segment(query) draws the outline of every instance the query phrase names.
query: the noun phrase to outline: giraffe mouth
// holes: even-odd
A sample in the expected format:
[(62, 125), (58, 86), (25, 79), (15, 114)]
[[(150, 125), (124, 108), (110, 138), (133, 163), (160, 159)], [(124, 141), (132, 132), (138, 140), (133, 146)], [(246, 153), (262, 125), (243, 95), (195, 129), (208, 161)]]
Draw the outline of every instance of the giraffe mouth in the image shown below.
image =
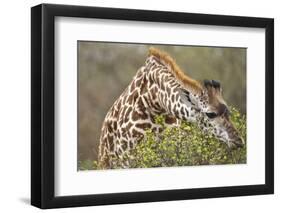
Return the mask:
[(233, 149), (242, 148), (245, 144), (244, 140), (241, 138), (237, 139), (239, 140), (232, 140), (227, 143), (230, 149)]

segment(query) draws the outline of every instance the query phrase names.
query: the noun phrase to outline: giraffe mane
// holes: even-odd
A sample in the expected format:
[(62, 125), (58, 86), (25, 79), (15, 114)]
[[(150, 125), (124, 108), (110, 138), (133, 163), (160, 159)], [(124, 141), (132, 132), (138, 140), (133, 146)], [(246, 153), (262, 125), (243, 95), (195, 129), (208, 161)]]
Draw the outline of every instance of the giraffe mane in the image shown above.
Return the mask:
[(149, 50), (149, 56), (153, 56), (157, 58), (163, 63), (169, 67), (170, 67), (169, 71), (170, 70), (181, 84), (186, 87), (190, 89), (194, 92), (197, 93), (201, 93), (203, 89), (201, 84), (197, 81), (186, 75), (182, 70), (177, 64), (173, 58), (167, 53), (156, 48), (152, 47), (150, 47)]

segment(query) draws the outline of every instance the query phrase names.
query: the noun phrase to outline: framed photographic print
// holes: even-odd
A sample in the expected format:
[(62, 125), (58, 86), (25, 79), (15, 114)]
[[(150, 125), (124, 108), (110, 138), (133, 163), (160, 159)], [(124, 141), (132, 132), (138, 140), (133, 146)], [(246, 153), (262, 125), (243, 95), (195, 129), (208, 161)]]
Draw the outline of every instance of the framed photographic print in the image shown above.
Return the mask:
[(244, 17), (170, 12), (43, 4), (31, 8), (31, 78), (32, 111), (31, 168), (31, 204), (41, 208), (52, 208), (189, 199), (266, 194), (274, 192), (274, 20), (269, 18)]

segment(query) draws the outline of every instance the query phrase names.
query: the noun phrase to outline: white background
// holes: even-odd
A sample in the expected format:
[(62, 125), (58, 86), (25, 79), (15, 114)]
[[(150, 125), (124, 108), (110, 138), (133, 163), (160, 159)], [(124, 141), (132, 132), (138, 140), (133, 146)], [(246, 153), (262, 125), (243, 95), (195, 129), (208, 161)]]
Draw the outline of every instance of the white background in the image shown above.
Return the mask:
[[(1, 142), (2, 146), (0, 155), (1, 169), (0, 187), (1, 191), (0, 196), (1, 203), (0, 208), (1, 212), (38, 212), (39, 210), (28, 205), (29, 201), (30, 192), (30, 7), (42, 2), (31, 0), (29, 1), (5, 1), (1, 2), (1, 52), (1, 76), (0, 80), (1, 102), (0, 108)], [(275, 110), (275, 129), (276, 133), (275, 138), (275, 173), (275, 195), (211, 199), (140, 204), (121, 205), (50, 210), (52, 212), (91, 212), (95, 211), (104, 212), (143, 212), (152, 210), (156, 212), (169, 212), (173, 211), (180, 212), (258, 212), (277, 212), (280, 207), (281, 191), (281, 172), (280, 165), (281, 159), (280, 146), (280, 110)], [(116, 1), (112, 0), (102, 1), (87, 1), (83, 0), (77, 1), (72, 0), (66, 1), (46, 1), (46, 3), (79, 4), (86, 5), (116, 7), (193, 12), (234, 15), (256, 16), (275, 17), (275, 51), (276, 59), (280, 58), (281, 50), (280, 40), (281, 34), (281, 27), (280, 22), (281, 18), (280, 7), (277, 1), (247, 1), (243, 0), (227, 1), (223, 0), (201, 1), (162, 1)], [(280, 96), (281, 86), (275, 85), (275, 109), (281, 108)], [(276, 60), (275, 67), (275, 82), (279, 82), (281, 79), (280, 71), (281, 65), (279, 60)]]
[[(59, 196), (72, 195), (124, 192), (192, 188), (260, 184), (264, 184), (264, 149), (265, 142), (259, 138), (265, 138), (265, 127), (264, 123), (265, 111), (265, 70), (265, 30), (249, 28), (204, 26), (160, 23), (156, 23), (84, 19), (60, 17), (56, 19), (55, 39), (56, 54), (55, 58), (56, 88), (56, 105), (55, 110), (57, 114), (56, 120), (55, 155), (56, 174), (55, 183), (55, 195)], [(247, 164), (237, 165), (228, 165), (170, 168), (134, 169), (118, 171), (114, 170), (100, 171), (77, 172), (77, 118), (77, 40), (90, 40), (124, 42), (177, 44), (222, 46), (247, 47)], [(131, 32), (125, 35), (124, 32)]]

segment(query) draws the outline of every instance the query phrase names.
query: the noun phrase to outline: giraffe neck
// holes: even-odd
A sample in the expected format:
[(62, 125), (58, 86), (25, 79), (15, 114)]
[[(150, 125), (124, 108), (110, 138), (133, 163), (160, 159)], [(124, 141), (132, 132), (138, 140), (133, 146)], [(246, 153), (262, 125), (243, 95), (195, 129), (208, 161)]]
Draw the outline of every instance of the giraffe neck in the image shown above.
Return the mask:
[[(114, 161), (112, 157), (122, 158), (123, 154), (127, 151), (131, 149), (144, 137), (146, 129), (150, 129), (155, 132), (161, 131), (162, 126), (155, 122), (155, 115), (165, 115), (165, 124), (170, 125), (179, 124), (181, 120), (196, 121), (200, 113), (197, 108), (197, 94), (193, 94), (193, 90), (184, 90), (181, 84), (171, 71), (171, 67), (164, 63), (158, 58), (154, 56), (150, 56), (146, 59), (145, 65), (140, 68), (129, 85), (121, 95), (115, 102), (106, 115), (101, 132), (99, 151), (99, 162), (102, 167), (114, 167)], [(127, 166), (127, 162), (122, 162), (123, 167)]]
[(156, 114), (167, 115), (173, 116), (178, 119), (190, 121), (196, 121), (197, 117), (199, 116), (198, 109), (199, 98), (198, 94), (194, 94), (192, 90), (182, 90), (182, 84), (178, 81), (170, 70), (169, 71), (170, 67), (154, 56), (147, 57), (145, 64), (145, 74), (143, 78), (148, 80), (142, 81), (147, 83), (141, 86), (148, 88), (145, 94), (142, 94), (146, 103), (146, 104), (151, 111)]

